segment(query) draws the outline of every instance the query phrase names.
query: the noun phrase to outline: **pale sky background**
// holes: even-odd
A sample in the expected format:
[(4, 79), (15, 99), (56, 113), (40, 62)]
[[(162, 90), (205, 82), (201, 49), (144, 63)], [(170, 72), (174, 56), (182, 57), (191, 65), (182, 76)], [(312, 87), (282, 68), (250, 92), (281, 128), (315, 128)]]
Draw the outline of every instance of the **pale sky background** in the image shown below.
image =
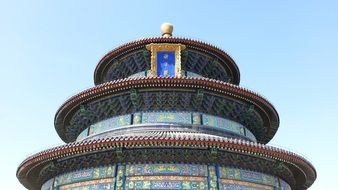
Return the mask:
[(0, 169), (1, 189), (12, 190), (20, 190), (24, 189), (15, 177), (17, 167), (28, 155), (52, 146), (62, 144), (54, 128), (53, 121), (56, 110), (69, 97), (80, 91), (93, 86), (93, 74), (97, 63), (104, 54), (120, 44), (139, 38), (160, 35), (159, 28), (162, 22), (169, 21), (175, 25), (174, 36), (191, 37), (215, 44), (230, 54), (237, 63), (241, 72), (241, 85), (262, 94), (274, 104), (280, 115), (280, 127), (275, 137), (269, 144), (291, 150), (308, 158), (316, 168), (318, 176), (310, 190), (337, 190), (338, 154), (338, 45), (338, 1), (297, 1), (293, 0), (273, 1), (269, 0), (243, 1), (223, 1), (181, 0), (161, 1), (157, 0), (113, 1), (60, 0), (56, 1), (43, 0), (39, 1), (0, 1), (0, 73), (1, 91), (0, 96), (1, 146)]

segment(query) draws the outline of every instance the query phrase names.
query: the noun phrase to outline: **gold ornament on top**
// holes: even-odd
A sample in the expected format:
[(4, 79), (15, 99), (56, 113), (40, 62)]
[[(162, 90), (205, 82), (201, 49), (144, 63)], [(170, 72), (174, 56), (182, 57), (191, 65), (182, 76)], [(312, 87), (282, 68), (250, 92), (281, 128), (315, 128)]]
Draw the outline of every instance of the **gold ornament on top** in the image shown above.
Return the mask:
[(162, 43), (152, 43), (147, 45), (146, 44), (146, 48), (151, 51), (151, 72), (152, 76), (158, 76), (157, 73), (157, 53), (160, 52), (164, 51), (171, 52), (175, 52), (175, 77), (181, 77), (181, 51), (185, 49), (187, 47), (186, 46), (182, 44)]
[(161, 26), (161, 32), (163, 37), (171, 37), (172, 35), (173, 29), (173, 25), (170, 23), (163, 23)]

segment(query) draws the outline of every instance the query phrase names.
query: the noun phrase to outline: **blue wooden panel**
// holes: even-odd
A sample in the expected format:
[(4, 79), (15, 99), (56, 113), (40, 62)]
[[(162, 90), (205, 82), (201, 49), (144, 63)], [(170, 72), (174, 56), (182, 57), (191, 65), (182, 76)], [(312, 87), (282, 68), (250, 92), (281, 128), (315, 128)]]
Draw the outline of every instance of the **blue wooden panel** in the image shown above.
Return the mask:
[(168, 175), (189, 176), (208, 176), (208, 174), (207, 165), (184, 164), (183, 164), (134, 164), (130, 165), (126, 165), (126, 176), (131, 176), (150, 175)]
[(129, 125), (131, 124), (131, 116), (130, 114), (128, 115), (124, 115), (111, 118), (104, 120), (90, 126), (89, 135), (95, 134), (110, 130), (111, 129), (115, 127), (117, 127)]
[(174, 77), (175, 75), (175, 52), (170, 52), (165, 51), (161, 52), (157, 52), (157, 76), (169, 76)]
[(164, 190), (173, 189), (180, 190), (184, 189), (197, 190), (208, 190), (207, 179), (206, 177), (181, 176), (132, 176), (126, 178), (126, 190), (137, 189), (166, 189)]
[(142, 123), (178, 123), (191, 124), (191, 113), (187, 112), (146, 112), (142, 114)]
[(220, 128), (239, 134), (244, 136), (244, 127), (240, 124), (236, 122), (223, 118), (210, 115), (206, 114), (203, 114), (203, 124), (208, 126)]
[(66, 184), (68, 184), (76, 182), (86, 181), (94, 179), (98, 179), (102, 178), (113, 177), (115, 176), (115, 166), (104, 166), (106, 167), (101, 167), (86, 169), (72, 172), (64, 174), (61, 175), (56, 177), (55, 180), (54, 186), (58, 186)]
[(115, 183), (115, 179), (113, 178), (107, 178), (105, 179), (92, 180), (88, 181), (80, 182), (64, 185), (59, 187), (58, 190), (114, 190)]

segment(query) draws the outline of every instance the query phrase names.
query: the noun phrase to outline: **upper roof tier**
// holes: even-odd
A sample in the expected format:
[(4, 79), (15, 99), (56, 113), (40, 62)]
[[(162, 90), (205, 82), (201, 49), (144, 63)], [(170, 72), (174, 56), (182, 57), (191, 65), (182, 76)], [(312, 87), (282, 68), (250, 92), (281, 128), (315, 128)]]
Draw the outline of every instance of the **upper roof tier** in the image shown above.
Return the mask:
[(96, 85), (115, 80), (126, 78), (134, 74), (142, 72), (148, 72), (151, 68), (151, 53), (145, 46), (149, 44), (156, 43), (183, 44), (186, 48), (181, 53), (182, 68), (183, 76), (187, 76), (187, 73), (197, 74), (207, 78), (215, 79), (238, 85), (240, 82), (240, 72), (234, 60), (229, 55), (219, 48), (207, 43), (196, 40), (184, 38), (163, 36), (163, 37), (144, 38), (124, 44), (112, 50), (103, 57), (98, 64), (95, 70), (94, 77), (94, 81)]

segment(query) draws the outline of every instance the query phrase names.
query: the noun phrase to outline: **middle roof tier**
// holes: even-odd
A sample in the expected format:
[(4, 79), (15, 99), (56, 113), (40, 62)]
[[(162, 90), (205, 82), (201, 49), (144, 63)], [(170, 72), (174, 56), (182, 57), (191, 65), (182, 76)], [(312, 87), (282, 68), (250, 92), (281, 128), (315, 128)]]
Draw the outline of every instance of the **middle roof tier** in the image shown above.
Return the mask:
[(238, 123), (242, 125), (251, 132), (260, 143), (265, 143), (269, 142), (276, 132), (279, 125), (279, 117), (277, 112), (271, 103), (261, 96), (249, 90), (239, 87), (235, 85), (212, 79), (188, 77), (174, 78), (152, 77), (143, 77), (139, 78), (131, 78), (113, 81), (99, 85), (84, 91), (72, 97), (68, 100), (60, 107), (55, 116), (55, 128), (61, 138), (66, 142), (74, 142), (83, 130), (96, 123), (116, 116), (140, 112), (163, 111), (197, 112), (227, 119)]

